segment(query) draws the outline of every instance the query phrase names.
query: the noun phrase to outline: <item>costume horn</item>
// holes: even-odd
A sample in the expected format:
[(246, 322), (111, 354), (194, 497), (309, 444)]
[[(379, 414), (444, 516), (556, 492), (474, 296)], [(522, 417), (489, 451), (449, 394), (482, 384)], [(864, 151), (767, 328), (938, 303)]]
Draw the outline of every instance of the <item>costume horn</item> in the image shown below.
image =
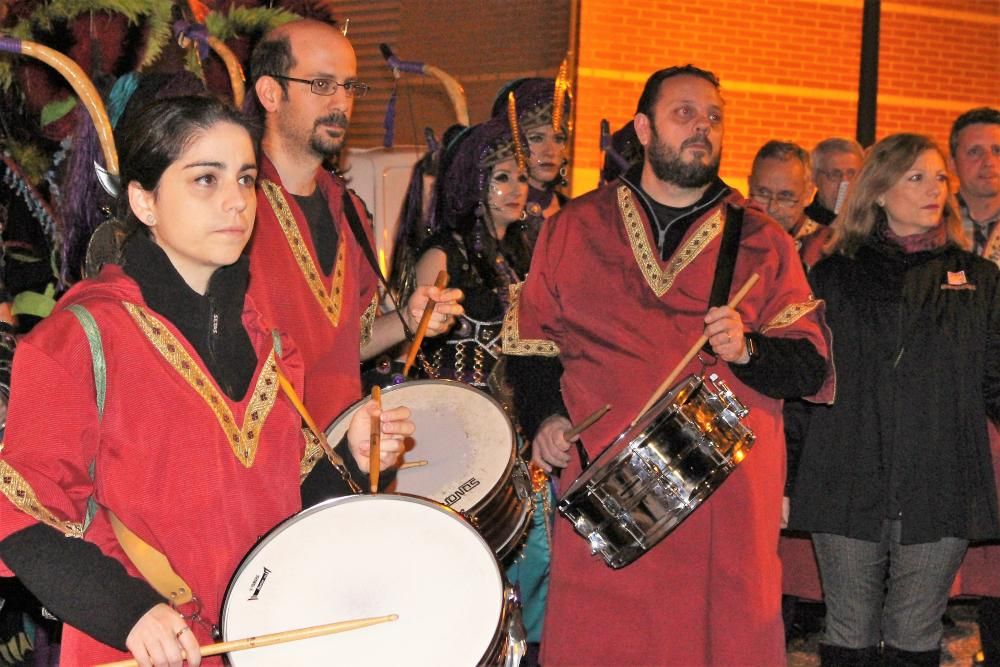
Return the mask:
[(508, 119), (512, 135), (512, 142), (514, 147), (516, 160), (519, 168), (523, 171), (527, 171), (527, 156), (524, 145), (521, 140), (521, 135), (517, 113), (516, 101), (513, 91), (508, 94)]
[(569, 85), (568, 72), (568, 58), (564, 58), (560, 66), (555, 80), (553, 97), (552, 118), (552, 125), (553, 129), (556, 133), (560, 132), (563, 118), (564, 104)]

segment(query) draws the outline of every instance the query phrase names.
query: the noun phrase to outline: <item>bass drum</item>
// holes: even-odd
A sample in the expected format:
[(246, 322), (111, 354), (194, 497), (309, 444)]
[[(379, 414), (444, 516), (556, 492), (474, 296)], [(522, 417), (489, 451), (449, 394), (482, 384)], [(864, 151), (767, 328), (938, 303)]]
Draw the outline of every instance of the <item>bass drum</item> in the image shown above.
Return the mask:
[(235, 667), (332, 664), (397, 666), (402, 665), (497, 665), (518, 666), (524, 647), (518, 608), (489, 547), (477, 533), (454, 512), (426, 500), (406, 496), (380, 495), (337, 498), (303, 511), (276, 527), (247, 555), (230, 582), (221, 614), (221, 628), (225, 641), (353, 619), (398, 614), (398, 620), (347, 632), (230, 653), (226, 658)]
[[(407, 441), (404, 462), (426, 461), (426, 465), (399, 470), (389, 490), (429, 498), (463, 514), (482, 534), (500, 560), (504, 560), (522, 541), (527, 531), (533, 509), (533, 500), (527, 468), (517, 455), (513, 426), (499, 403), (483, 392), (459, 382), (444, 380), (420, 380), (392, 386), (382, 391), (382, 403), (385, 408), (408, 407), (417, 431)], [(369, 399), (364, 399), (342, 413), (325, 432), (332, 447), (336, 446), (347, 431), (351, 417)]]

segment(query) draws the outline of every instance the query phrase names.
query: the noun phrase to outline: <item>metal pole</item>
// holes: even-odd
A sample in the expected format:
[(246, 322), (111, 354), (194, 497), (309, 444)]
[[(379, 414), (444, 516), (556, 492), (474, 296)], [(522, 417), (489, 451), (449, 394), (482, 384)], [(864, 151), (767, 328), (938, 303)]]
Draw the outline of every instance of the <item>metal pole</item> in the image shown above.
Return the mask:
[(874, 143), (876, 133), (879, 51), (880, 19), (880, 0), (865, 0), (863, 10), (862, 38), (856, 130), (856, 139), (863, 146), (867, 147)]

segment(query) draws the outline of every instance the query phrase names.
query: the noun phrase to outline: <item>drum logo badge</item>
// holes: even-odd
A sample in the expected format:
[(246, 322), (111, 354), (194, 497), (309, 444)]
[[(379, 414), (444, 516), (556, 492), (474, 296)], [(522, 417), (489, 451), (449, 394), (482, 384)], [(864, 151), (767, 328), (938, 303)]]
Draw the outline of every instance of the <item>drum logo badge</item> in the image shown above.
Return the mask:
[(470, 491), (480, 485), (480, 481), (474, 477), (462, 483), (453, 493), (446, 496), (443, 501), (443, 505), (450, 507), (457, 502)]
[(253, 578), (250, 589), (251, 589), (251, 594), (247, 601), (253, 601), (257, 600), (267, 578), (272, 571), (266, 567), (263, 567), (263, 572)]

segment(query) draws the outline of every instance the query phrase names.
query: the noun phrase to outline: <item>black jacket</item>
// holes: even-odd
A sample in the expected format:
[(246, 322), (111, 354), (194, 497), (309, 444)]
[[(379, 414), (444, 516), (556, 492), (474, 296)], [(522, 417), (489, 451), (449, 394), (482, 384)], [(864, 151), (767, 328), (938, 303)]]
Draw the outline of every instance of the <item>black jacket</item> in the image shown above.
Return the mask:
[(1000, 421), (1000, 272), (994, 264), (950, 244), (935, 250), (905, 254), (898, 247), (874, 237), (859, 248), (854, 258), (836, 254), (816, 264), (809, 276), (817, 297), (827, 301), (826, 317), (833, 334), (833, 358), (837, 375), (836, 400), (832, 406), (811, 406), (804, 442), (790, 441), (790, 461), (798, 461), (792, 478), (791, 528), (877, 541), (882, 519), (901, 518), (903, 544), (930, 542), (945, 536), (973, 539), (1000, 538), (1000, 525), (987, 430), (987, 417)]

